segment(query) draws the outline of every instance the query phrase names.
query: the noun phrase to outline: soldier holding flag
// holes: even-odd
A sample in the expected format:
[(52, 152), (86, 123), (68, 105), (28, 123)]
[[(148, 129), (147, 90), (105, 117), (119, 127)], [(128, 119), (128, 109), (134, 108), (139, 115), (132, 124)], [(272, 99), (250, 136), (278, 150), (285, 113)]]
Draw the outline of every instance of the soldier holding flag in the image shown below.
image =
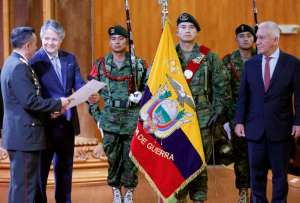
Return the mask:
[[(208, 48), (203, 45), (199, 46), (196, 42), (197, 35), (200, 30), (200, 27), (196, 19), (188, 13), (182, 13), (177, 20), (177, 35), (179, 39), (179, 43), (176, 48), (176, 49), (184, 74), (192, 93), (196, 107), (202, 139), (206, 160), (208, 161), (212, 155), (213, 145), (213, 136), (209, 128), (213, 125), (215, 125), (218, 118), (223, 113), (223, 103), (222, 101), (225, 97), (225, 90), (227, 87), (225, 78), (226, 78), (225, 70), (219, 57)], [(191, 182), (183, 189), (177, 193), (176, 197), (179, 202), (186, 202), (185, 198), (189, 192), (189, 194), (194, 203), (204, 202), (207, 198), (207, 170), (205, 169)]]

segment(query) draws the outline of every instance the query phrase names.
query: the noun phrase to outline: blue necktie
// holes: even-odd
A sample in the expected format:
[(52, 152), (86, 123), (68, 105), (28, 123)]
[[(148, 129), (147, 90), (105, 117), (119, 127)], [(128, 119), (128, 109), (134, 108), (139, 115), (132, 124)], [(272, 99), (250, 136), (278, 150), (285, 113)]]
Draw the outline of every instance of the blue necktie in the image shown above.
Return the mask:
[(59, 80), (62, 85), (63, 83), (61, 69), (61, 67), (60, 62), (58, 57), (53, 57), (52, 59), (52, 63), (55, 71)]
[[(52, 58), (52, 62), (54, 69), (61, 84), (63, 85), (62, 75), (61, 71), (61, 67), (60, 62), (58, 57), (57, 56)], [(66, 120), (71, 121), (71, 119), (72, 113), (70, 108), (69, 110), (67, 110), (64, 114), (64, 115), (66, 119)]]

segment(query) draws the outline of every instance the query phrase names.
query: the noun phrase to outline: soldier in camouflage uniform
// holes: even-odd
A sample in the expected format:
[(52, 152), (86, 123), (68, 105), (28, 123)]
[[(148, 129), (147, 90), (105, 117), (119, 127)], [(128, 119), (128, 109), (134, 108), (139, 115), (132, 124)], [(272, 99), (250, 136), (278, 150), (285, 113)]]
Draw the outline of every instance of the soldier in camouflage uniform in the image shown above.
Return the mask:
[(129, 157), (130, 144), (132, 139), (133, 133), (136, 127), (140, 109), (138, 103), (141, 97), (146, 73), (146, 66), (144, 61), (138, 57), (136, 60), (136, 67), (134, 71), (130, 64), (130, 54), (126, 51), (128, 36), (126, 29), (121, 26), (115, 26), (108, 29), (110, 37), (110, 45), (112, 52), (108, 54), (103, 58), (99, 58), (96, 62), (90, 74), (90, 77), (106, 83), (106, 87), (100, 92), (100, 96), (104, 99), (104, 109), (99, 109), (98, 104), (90, 105), (90, 111), (92, 115), (98, 123), (104, 133), (103, 142), (103, 147), (109, 163), (107, 180), (113, 191), (113, 203), (122, 203), (121, 187), (125, 187), (124, 203), (129, 203), (133, 202), (133, 191), (138, 182), (137, 169)]
[[(206, 160), (209, 160), (211, 156), (213, 143), (212, 134), (208, 127), (208, 123), (214, 124), (218, 115), (222, 114), (223, 110), (223, 103), (222, 101), (225, 97), (225, 89), (226, 85), (225, 76), (225, 70), (222, 62), (215, 53), (211, 52), (210, 49), (202, 45), (200, 47), (196, 42), (197, 34), (200, 30), (199, 24), (193, 16), (187, 13), (182, 13), (177, 20), (177, 35), (180, 41), (176, 48), (184, 73), (192, 93), (196, 106), (196, 110), (198, 117)], [(207, 198), (207, 171), (206, 169), (183, 189), (176, 194), (177, 202), (186, 202), (186, 197), (189, 192), (190, 199), (195, 203), (204, 202)]]
[[(249, 26), (245, 24), (242, 24), (237, 27), (235, 31), (236, 35), (236, 41), (239, 47), (239, 49), (225, 56), (223, 60), (225, 67), (227, 67), (229, 74), (232, 99), (227, 101), (228, 117), (230, 121), (230, 125), (233, 132), (234, 119), (235, 109), (236, 102), (237, 102), (240, 85), (240, 79), (242, 74), (243, 68), (245, 61), (252, 57), (255, 53), (255, 49), (253, 47), (255, 40), (255, 34), (253, 29)], [(233, 133), (231, 140), (233, 148), (234, 163), (234, 167), (236, 178), (236, 188), (239, 188), (240, 203), (249, 203), (248, 190), (250, 187), (249, 166), (248, 162), (247, 143), (245, 138), (237, 136)]]

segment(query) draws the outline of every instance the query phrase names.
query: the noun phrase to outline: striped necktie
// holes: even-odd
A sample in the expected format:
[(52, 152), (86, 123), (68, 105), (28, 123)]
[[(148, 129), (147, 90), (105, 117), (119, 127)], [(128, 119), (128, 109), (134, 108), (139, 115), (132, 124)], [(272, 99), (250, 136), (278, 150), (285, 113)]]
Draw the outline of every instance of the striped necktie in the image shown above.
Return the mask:
[(59, 60), (58, 56), (54, 56), (56, 57), (52, 57), (51, 61), (52, 61), (53, 66), (59, 80), (62, 85), (63, 83), (61, 69), (60, 61)]

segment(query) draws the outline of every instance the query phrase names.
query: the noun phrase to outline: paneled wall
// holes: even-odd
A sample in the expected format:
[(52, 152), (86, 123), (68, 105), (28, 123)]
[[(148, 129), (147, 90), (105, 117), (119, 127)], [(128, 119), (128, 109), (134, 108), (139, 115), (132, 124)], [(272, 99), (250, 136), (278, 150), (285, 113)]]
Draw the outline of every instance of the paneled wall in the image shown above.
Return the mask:
[[(198, 20), (202, 29), (198, 37), (200, 43), (208, 46), (222, 56), (235, 48), (234, 30), (240, 23), (254, 24), (252, 9), (252, 0), (169, 0), (169, 17), (172, 29), (175, 37), (177, 16), (182, 12), (186, 11), (194, 15)], [(157, 0), (130, 0), (131, 16), (135, 43), (137, 54), (147, 59), (148, 62), (152, 62), (157, 46), (161, 31), (160, 14), (160, 7)], [(124, 11), (123, 0), (106, 1), (106, 0), (95, 1), (94, 12), (94, 30), (95, 48), (94, 57), (101, 55), (108, 50), (108, 38), (106, 30), (113, 24), (119, 24), (126, 25)], [(273, 20), (281, 24), (291, 24), (293, 23), (300, 24), (300, 0), (257, 0), (258, 14), (259, 21), (268, 20)], [(281, 38), (281, 48), (300, 57), (300, 47), (295, 45), (300, 43), (299, 33), (296, 35), (283, 35)]]
[[(2, 0), (10, 3), (10, 28), (17, 25), (24, 24), (39, 28), (43, 19), (43, 3), (48, 2), (51, 6), (52, 11), (50, 12), (52, 16), (62, 22), (67, 31), (67, 37), (64, 42), (63, 47), (68, 50), (72, 51), (76, 54), (83, 69), (83, 75), (87, 74), (95, 58), (105, 54), (109, 50), (108, 43), (107, 29), (112, 25), (119, 24), (126, 25), (124, 7), (124, 0), (84, 0), (80, 1), (76, 0)], [(234, 33), (235, 27), (241, 23), (253, 24), (252, 4), (252, 0), (169, 0), (169, 17), (175, 40), (176, 40), (176, 18), (182, 12), (187, 11), (194, 15), (198, 20), (202, 29), (198, 37), (199, 43), (207, 45), (213, 50), (222, 56), (235, 48)], [(150, 63), (152, 62), (157, 46), (161, 32), (161, 21), (160, 17), (161, 9), (157, 0), (129, 0), (134, 38), (137, 54), (143, 57)], [(258, 14), (259, 21), (268, 20), (273, 20), (281, 24), (300, 24), (300, 0), (257, 0)], [(294, 35), (282, 35), (281, 40), (281, 48), (300, 57), (300, 49), (298, 45), (300, 42), (299, 34)], [(0, 51), (3, 50), (1, 46)]]
[[(9, 0), (10, 7), (9, 8), (9, 27), (12, 28), (18, 26), (31, 26), (36, 29), (37, 34), (39, 33), (39, 29), (43, 21), (42, 10), (42, 1), (38, 0)], [(40, 46), (40, 42), (38, 42), (38, 46)]]
[(92, 0), (82, 0), (78, 1), (72, 0), (55, 0), (54, 3), (54, 9), (53, 7), (54, 14), (53, 18), (59, 21), (64, 27), (66, 34), (66, 36), (63, 42), (62, 47), (68, 51), (71, 52), (77, 56), (77, 59), (80, 65), (82, 74), (86, 77), (91, 66), (92, 61), (92, 29), (91, 22)]

